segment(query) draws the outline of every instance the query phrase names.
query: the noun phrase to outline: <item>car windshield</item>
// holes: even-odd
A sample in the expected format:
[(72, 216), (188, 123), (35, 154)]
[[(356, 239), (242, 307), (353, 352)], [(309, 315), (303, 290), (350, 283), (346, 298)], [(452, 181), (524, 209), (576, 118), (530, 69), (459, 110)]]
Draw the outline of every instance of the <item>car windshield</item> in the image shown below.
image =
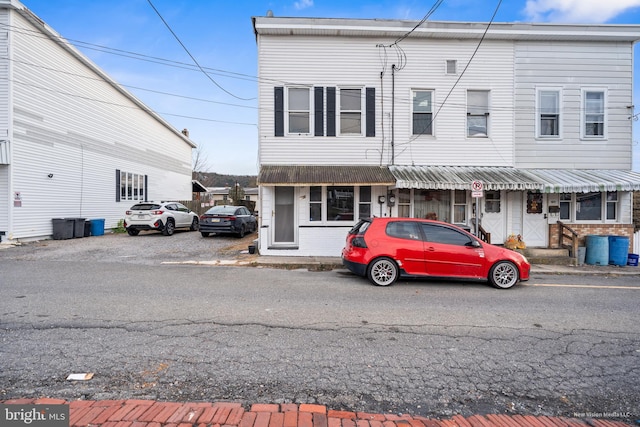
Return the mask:
[(205, 214), (210, 215), (231, 215), (235, 214), (237, 207), (235, 206), (214, 206), (205, 212)]
[(131, 207), (131, 210), (154, 210), (159, 209), (162, 207), (158, 204), (148, 203), (144, 203), (142, 204), (137, 204)]

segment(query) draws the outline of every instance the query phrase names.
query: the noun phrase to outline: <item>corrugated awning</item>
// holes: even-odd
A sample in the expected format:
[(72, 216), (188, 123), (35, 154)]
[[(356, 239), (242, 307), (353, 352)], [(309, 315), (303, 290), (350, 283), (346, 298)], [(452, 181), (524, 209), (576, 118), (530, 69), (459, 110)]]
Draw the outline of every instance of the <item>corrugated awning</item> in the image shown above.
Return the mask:
[(390, 170), (397, 180), (396, 187), (401, 188), (434, 189), (451, 189), (470, 190), (473, 181), (482, 181), (484, 190), (530, 190), (548, 193), (561, 193), (611, 191), (640, 191), (640, 173), (626, 170), (587, 170), (565, 169), (522, 169), (507, 167), (468, 167), (446, 166), (389, 166)]
[(543, 169), (529, 169), (525, 171), (536, 179), (542, 186), (541, 191), (548, 193), (598, 192), (607, 191), (640, 191), (640, 173), (626, 170), (585, 170)]
[(333, 166), (311, 165), (263, 165), (260, 169), (258, 180), (259, 185), (335, 185), (339, 184), (360, 185), (395, 185), (396, 180), (389, 170), (386, 166), (351, 166), (341, 165)]
[(505, 167), (472, 167), (450, 166), (389, 166), (390, 170), (397, 180), (396, 188), (439, 189), (447, 189), (470, 190), (473, 181), (482, 181), (484, 190), (541, 190), (541, 183), (520, 169)]

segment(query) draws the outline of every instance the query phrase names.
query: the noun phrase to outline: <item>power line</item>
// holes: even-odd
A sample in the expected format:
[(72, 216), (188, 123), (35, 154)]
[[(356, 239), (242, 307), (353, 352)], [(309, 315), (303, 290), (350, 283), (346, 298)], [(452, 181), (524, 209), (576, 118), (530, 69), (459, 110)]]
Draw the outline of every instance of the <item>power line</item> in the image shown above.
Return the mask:
[(153, 4), (151, 0), (147, 0), (149, 4), (153, 9), (174, 37), (197, 66), (204, 75), (219, 88), (231, 96), (240, 100), (244, 100), (246, 101), (256, 99), (254, 98), (243, 98), (236, 95), (232, 93), (224, 88), (211, 77), (203, 68), (196, 59), (190, 52), (180, 39), (175, 33)]

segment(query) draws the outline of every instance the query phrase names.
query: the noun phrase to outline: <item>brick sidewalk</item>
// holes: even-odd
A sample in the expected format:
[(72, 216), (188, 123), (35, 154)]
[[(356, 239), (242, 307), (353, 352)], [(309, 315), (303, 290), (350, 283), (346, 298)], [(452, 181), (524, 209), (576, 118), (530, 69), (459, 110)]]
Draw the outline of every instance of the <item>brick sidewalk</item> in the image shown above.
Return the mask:
[(337, 411), (328, 409), (322, 405), (306, 404), (254, 404), (247, 412), (240, 403), (223, 402), (209, 403), (188, 402), (184, 403), (143, 400), (68, 401), (57, 399), (44, 398), (40, 399), (14, 399), (0, 402), (6, 404), (70, 404), (70, 427), (77, 427), (277, 427), (560, 427), (627, 427), (631, 424), (603, 419), (581, 419), (558, 417), (509, 415), (476, 415), (469, 417), (456, 416), (447, 420), (432, 419), (416, 416)]

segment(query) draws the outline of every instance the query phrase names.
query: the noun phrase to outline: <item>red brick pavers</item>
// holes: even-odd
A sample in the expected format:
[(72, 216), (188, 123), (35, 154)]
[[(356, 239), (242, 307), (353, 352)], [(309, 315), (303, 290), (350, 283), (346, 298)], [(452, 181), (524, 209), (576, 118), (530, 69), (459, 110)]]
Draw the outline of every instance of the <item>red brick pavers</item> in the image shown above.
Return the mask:
[(458, 415), (442, 420), (408, 415), (378, 414), (332, 410), (323, 405), (309, 404), (253, 404), (248, 411), (240, 403), (228, 402), (163, 402), (144, 400), (67, 401), (59, 399), (43, 398), (39, 399), (14, 399), (0, 402), (6, 404), (69, 404), (70, 416), (70, 427), (561, 427), (629, 427), (630, 424), (604, 419), (583, 419), (559, 417), (493, 414), (464, 417)]

